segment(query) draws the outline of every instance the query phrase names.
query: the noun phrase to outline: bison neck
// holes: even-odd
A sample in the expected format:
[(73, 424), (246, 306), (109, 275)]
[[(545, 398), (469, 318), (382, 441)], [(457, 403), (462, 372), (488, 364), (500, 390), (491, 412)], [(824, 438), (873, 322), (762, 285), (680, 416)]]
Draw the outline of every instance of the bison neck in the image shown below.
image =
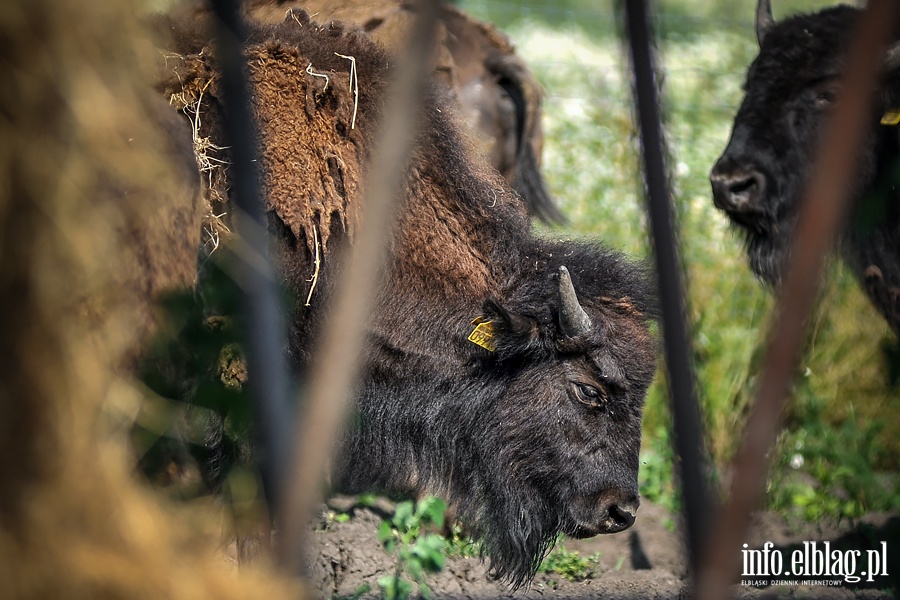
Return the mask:
[(353, 493), (369, 491), (412, 497), (431, 494), (443, 497), (453, 504), (460, 498), (476, 493), (481, 483), (478, 474), (483, 468), (473, 440), (484, 440), (490, 428), (486, 416), (493, 399), (500, 394), (498, 385), (488, 381), (482, 382), (425, 369), (413, 372), (410, 366), (402, 378), (392, 371), (370, 367), (359, 392), (355, 411), (343, 434), (332, 479), (338, 491)]
[(894, 128), (883, 128), (874, 157), (869, 163), (875, 165), (875, 172), (862, 175), (873, 182), (863, 194), (862, 200), (857, 204), (851, 226), (845, 233), (842, 247), (843, 255), (860, 281), (870, 300), (885, 319), (896, 335), (900, 335), (900, 191), (900, 175), (895, 167), (900, 156), (900, 138)]

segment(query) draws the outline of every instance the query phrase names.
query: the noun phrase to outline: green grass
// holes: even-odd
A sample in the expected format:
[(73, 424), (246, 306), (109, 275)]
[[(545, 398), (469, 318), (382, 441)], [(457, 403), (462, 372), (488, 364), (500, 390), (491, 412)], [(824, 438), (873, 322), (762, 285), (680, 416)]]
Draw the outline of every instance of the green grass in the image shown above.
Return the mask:
[(560, 542), (553, 549), (544, 559), (537, 571), (544, 573), (554, 573), (569, 581), (580, 581), (594, 577), (596, 570), (599, 566), (600, 556), (599, 552), (589, 556), (581, 556), (579, 552), (566, 550), (564, 544)]
[[(613, 6), (618, 6), (622, 0), (612, 3), (599, 3), (594, 0), (527, 0), (523, 2), (513, 2), (509, 0), (462, 0), (457, 4), (466, 11), (480, 18), (496, 24), (505, 31), (516, 29), (524, 21), (538, 21), (551, 27), (578, 28), (595, 37), (612, 34), (616, 31), (613, 15)], [(720, 28), (724, 26), (752, 31), (756, 2), (752, 0), (737, 2), (730, 0), (658, 0), (650, 4), (657, 9), (661, 30), (667, 34), (689, 36), (704, 35), (703, 26)], [(774, 5), (774, 16), (778, 19), (785, 15), (800, 11), (810, 12), (835, 3), (831, 0), (775, 0)]]
[[(707, 445), (719, 470), (726, 466), (736, 447), (763, 357), (766, 329), (774, 301), (749, 271), (740, 241), (712, 204), (706, 175), (727, 142), (731, 121), (741, 98), (742, 75), (757, 49), (752, 24), (754, 2), (738, 11), (730, 1), (661, 1), (659, 58), (664, 67), (664, 101), (676, 209), (679, 219), (682, 262), (685, 266), (699, 395), (708, 436)], [(892, 335), (842, 265), (832, 265), (814, 318), (800, 377), (795, 385), (775, 459), (768, 495), (770, 507), (814, 520), (824, 516), (855, 517), (872, 510), (892, 510), (900, 506), (897, 471), (900, 443), (891, 425), (900, 423), (900, 392), (890, 386), (883, 346), (893, 344)], [(544, 108), (544, 172), (551, 190), (573, 223), (567, 231), (548, 231), (549, 235), (592, 236), (641, 259), (650, 256), (640, 181), (639, 147), (632, 112), (627, 62), (610, 10), (593, 10), (588, 2), (564, 2), (558, 11), (549, 3), (531, 2), (529, 10), (513, 11), (508, 3), (462, 2), (462, 7), (502, 25), (547, 91)], [(672, 461), (668, 443), (669, 418), (664, 380), (660, 375), (650, 392), (645, 415), (641, 481), (643, 495), (675, 508)], [(825, 2), (776, 2), (775, 17), (830, 4)]]

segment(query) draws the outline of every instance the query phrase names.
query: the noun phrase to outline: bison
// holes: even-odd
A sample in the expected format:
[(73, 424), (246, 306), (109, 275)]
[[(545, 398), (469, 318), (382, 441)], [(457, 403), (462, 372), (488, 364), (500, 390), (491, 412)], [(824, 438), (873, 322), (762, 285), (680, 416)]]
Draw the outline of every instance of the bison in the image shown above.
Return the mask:
[[(760, 50), (747, 72), (744, 97), (734, 121), (730, 142), (710, 173), (714, 203), (743, 232), (752, 269), (765, 282), (778, 286), (783, 275), (802, 194), (806, 185), (824, 120), (832, 109), (848, 49), (849, 38), (861, 10), (841, 5), (812, 14), (797, 15), (776, 23), (768, 0), (758, 1), (756, 29)], [(864, 143), (857, 176), (852, 189), (855, 201), (853, 217), (840, 235), (841, 254), (865, 288), (869, 297), (895, 333), (900, 334), (900, 205), (897, 201), (897, 160), (900, 154), (897, 111), (900, 106), (900, 64), (896, 50), (886, 56), (886, 70)]]
[[(475, 19), (454, 7), (443, 4), (440, 9), (438, 35), (440, 50), (435, 59), (434, 76), (448, 85), (465, 118), (467, 130), (478, 141), (477, 146), (523, 198), (531, 214), (548, 223), (565, 223), (565, 218), (552, 200), (540, 170), (543, 135), (541, 123), (542, 88), (505, 35), (493, 26)], [(243, 4), (246, 17), (265, 23), (276, 24), (282, 21), (289, 7), (306, 10), (317, 24), (326, 26), (333, 21), (365, 31), (381, 46), (391, 52), (401, 52), (415, 15), (411, 4), (398, 0), (345, 0), (338, 2), (331, 0), (252, 0)], [(202, 13), (208, 10), (204, 1), (192, 11)]]
[[(501, 175), (481, 161), (463, 139), (446, 89), (434, 84), (423, 100), (425, 117), (404, 178), (403, 208), (391, 234), (390, 253), (374, 313), (368, 323), (362, 375), (354, 402), (355, 415), (342, 434), (331, 480), (336, 490), (347, 492), (376, 491), (400, 495), (432, 494), (444, 497), (476, 536), (482, 538), (494, 573), (517, 586), (529, 580), (559, 533), (580, 537), (621, 531), (633, 524), (639, 503), (637, 478), (643, 401), (656, 367), (656, 342), (649, 330), (656, 306), (643, 267), (597, 244), (535, 238), (524, 203)], [(291, 296), (289, 355), (300, 374), (308, 367), (344, 247), (353, 240), (368, 166), (392, 68), (390, 58), (363, 33), (314, 24), (306, 13), (293, 10), (277, 25), (252, 24), (245, 51), (253, 111), (260, 127), (260, 168), (269, 226), (282, 283)], [(213, 46), (198, 26), (171, 23), (162, 91), (192, 122), (205, 153), (199, 164), (227, 164), (228, 154), (221, 141), (220, 79)], [(208, 197), (225, 213), (229, 210), (227, 169), (207, 174)], [(358, 97), (349, 74), (354, 63), (358, 73)]]

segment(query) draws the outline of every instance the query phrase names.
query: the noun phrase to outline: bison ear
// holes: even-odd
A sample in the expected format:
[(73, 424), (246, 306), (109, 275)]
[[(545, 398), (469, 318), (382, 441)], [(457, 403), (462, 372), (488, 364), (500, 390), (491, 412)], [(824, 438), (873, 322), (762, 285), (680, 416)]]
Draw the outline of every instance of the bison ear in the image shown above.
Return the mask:
[(759, 46), (761, 47), (764, 39), (771, 28), (775, 25), (775, 21), (772, 12), (770, 0), (758, 0), (756, 15), (756, 33)]
[(508, 311), (496, 301), (488, 298), (483, 307), (484, 316), (476, 320), (476, 331), (481, 327), (479, 323), (489, 323), (487, 344), (482, 344), (474, 340), (475, 330), (469, 340), (493, 352), (501, 359), (526, 352), (538, 344), (540, 337), (540, 328), (538, 323), (535, 319)]

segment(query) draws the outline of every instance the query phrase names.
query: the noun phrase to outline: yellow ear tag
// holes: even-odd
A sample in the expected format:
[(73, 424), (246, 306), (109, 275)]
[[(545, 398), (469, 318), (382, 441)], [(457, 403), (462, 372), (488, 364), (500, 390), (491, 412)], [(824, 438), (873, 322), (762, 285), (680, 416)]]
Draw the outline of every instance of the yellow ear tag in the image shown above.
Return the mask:
[(478, 317), (471, 322), (475, 327), (468, 337), (469, 341), (491, 352), (495, 352), (495, 346), (493, 342), (494, 336), (492, 321), (487, 320), (483, 317)]
[(894, 126), (900, 124), (900, 109), (894, 109), (886, 112), (882, 117), (880, 121), (881, 125)]

